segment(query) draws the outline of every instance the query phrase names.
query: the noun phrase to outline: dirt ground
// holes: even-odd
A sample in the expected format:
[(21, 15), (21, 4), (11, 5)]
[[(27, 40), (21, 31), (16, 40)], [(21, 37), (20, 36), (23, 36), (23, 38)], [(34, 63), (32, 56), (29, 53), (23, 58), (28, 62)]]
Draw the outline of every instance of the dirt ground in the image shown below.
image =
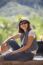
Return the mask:
[(43, 65), (43, 61), (0, 61), (0, 65)]

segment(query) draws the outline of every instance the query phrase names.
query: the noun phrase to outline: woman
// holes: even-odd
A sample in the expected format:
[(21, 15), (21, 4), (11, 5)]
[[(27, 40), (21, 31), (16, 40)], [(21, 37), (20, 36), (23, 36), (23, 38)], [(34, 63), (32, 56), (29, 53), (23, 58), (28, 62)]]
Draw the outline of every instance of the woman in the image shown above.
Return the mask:
[[(32, 60), (38, 49), (38, 48), (36, 40), (36, 36), (34, 32), (32, 30), (30, 26), (30, 22), (27, 20), (21, 20), (19, 24), (19, 33), (17, 35), (10, 37), (5, 43), (4, 41), (5, 45), (6, 45), (6, 44), (10, 46), (13, 50), (14, 51), (10, 53), (5, 55), (4, 58), (6, 60), (25, 60), (23, 61), (28, 60)], [(19, 46), (15, 40), (15, 39), (19, 38), (20, 38), (22, 43), (21, 47)], [(11, 41), (11, 39), (12, 39), (12, 40)]]

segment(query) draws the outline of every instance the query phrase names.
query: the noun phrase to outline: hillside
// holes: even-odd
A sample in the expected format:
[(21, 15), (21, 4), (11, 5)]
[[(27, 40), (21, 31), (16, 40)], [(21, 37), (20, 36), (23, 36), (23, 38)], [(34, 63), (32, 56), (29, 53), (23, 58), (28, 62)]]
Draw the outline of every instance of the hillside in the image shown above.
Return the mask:
[[(36, 13), (40, 15), (43, 16), (43, 0), (0, 0), (0, 16), (6, 16), (4, 17), (8, 16), (6, 17), (10, 16), (14, 16), (18, 14), (29, 15), (29, 13), (33, 12), (32, 11), (30, 12), (29, 8), (32, 8), (34, 13), (35, 10), (35, 14)], [(40, 13), (41, 13), (42, 14), (40, 14)]]

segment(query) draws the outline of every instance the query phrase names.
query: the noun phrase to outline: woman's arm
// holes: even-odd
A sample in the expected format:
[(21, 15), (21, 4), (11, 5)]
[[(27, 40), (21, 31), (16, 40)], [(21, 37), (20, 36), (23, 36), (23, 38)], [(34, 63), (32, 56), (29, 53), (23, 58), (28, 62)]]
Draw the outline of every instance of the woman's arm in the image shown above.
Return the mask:
[(18, 35), (14, 35), (10, 37), (3, 42), (1, 46), (1, 52), (4, 52), (8, 50), (9, 48), (9, 44), (8, 46), (7, 41), (11, 39), (15, 39), (20, 38), (20, 34), (16, 34)]
[(34, 37), (33, 36), (29, 36), (25, 46), (24, 46), (21, 48), (17, 50), (12, 53), (13, 54), (20, 52), (26, 52), (26, 50), (28, 50), (31, 46), (34, 39)]
[(11, 36), (8, 38), (3, 42), (1, 43), (3, 44), (7, 42), (8, 40), (12, 39), (16, 39), (20, 38), (21, 34), (22, 33), (18, 33), (18, 34)]
[(15, 35), (11, 36), (5, 40), (2, 44), (6, 42), (11, 39), (16, 39), (20, 38), (20, 34)]

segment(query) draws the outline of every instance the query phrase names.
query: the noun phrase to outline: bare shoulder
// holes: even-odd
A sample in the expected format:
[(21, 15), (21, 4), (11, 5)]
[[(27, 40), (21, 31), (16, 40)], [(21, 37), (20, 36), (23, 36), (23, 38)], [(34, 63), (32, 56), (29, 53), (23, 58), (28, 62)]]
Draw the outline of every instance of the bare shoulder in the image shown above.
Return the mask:
[(33, 36), (35, 39), (36, 35), (35, 32), (32, 30), (30, 30), (28, 34), (28, 36)]
[(21, 36), (21, 33), (18, 33), (19, 36)]

